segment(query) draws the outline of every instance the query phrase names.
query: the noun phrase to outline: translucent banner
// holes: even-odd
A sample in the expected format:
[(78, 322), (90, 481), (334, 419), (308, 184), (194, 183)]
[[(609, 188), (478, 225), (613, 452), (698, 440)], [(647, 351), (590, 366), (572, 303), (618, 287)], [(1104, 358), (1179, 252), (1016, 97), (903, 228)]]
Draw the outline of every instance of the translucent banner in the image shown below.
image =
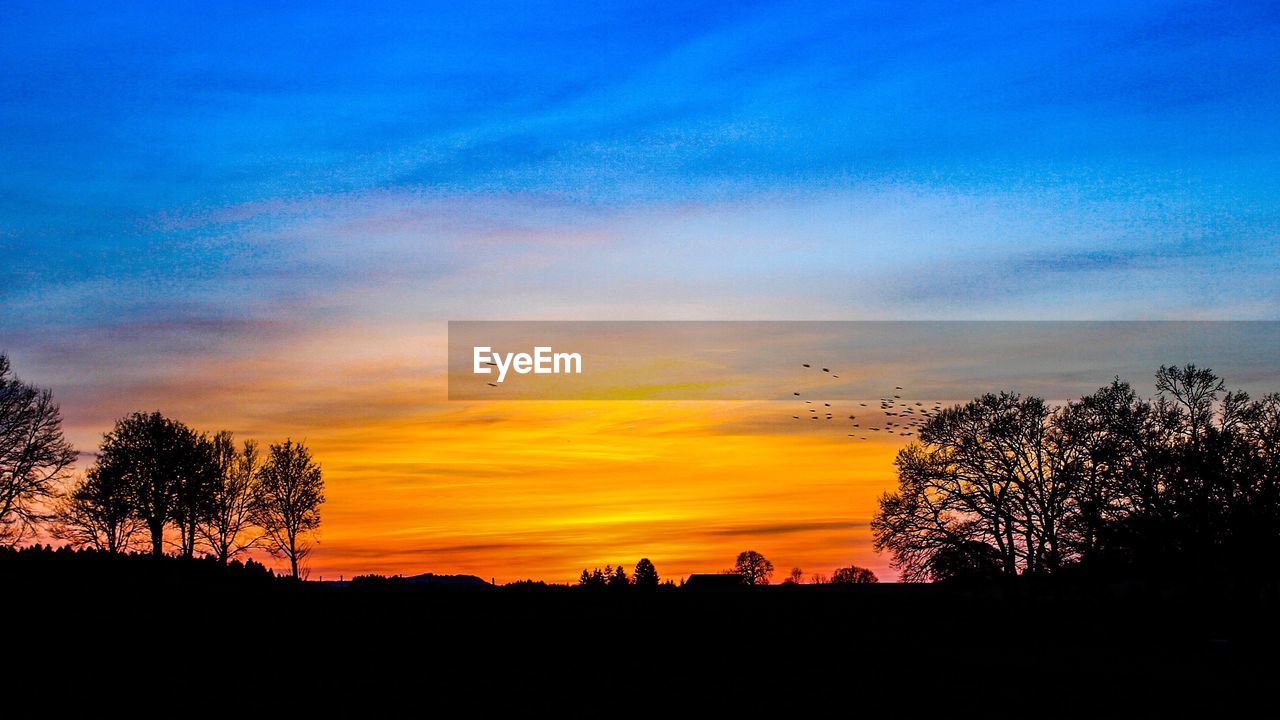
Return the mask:
[(913, 408), (1005, 389), (1061, 400), (1087, 393), (1118, 376), (1143, 389), (1158, 366), (1190, 363), (1212, 368), (1234, 385), (1245, 385), (1255, 393), (1280, 390), (1280, 322), (1176, 321), (1068, 322), (846, 322), (710, 321), (706, 322), (518, 321), (450, 321), (448, 396), (454, 400), (742, 400), (846, 401)]

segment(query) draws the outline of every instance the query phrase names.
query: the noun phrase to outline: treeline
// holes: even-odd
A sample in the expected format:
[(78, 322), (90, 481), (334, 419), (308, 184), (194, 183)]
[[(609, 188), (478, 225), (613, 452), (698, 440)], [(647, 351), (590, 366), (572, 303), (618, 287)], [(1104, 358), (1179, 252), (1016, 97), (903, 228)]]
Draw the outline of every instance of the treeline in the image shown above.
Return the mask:
[[(879, 583), (879, 579), (872, 570), (854, 565), (837, 569), (829, 576), (818, 573), (809, 577), (808, 584), (821, 585), (858, 585)], [(784, 585), (796, 585), (805, 583), (804, 571), (799, 568), (793, 568), (789, 576), (782, 581)]]
[(24, 383), (13, 375), (7, 357), (0, 355), (0, 543), (11, 546), (41, 530), (76, 547), (94, 548), (109, 554), (127, 553), (144, 546), (158, 557), (172, 549), (180, 558), (208, 554), (222, 565), (257, 547), (289, 562), (292, 577), (299, 577), (303, 562), (311, 550), (310, 536), (319, 528), (324, 486), (321, 469), (304, 444), (287, 439), (262, 451), (254, 440), (237, 443), (231, 432), (202, 433), (158, 413), (135, 413), (121, 419), (104, 436), (93, 465), (77, 480), (70, 476), (77, 454), (63, 436), (60, 413), (49, 392)]
[(922, 427), (918, 441), (900, 451), (896, 459), (898, 488), (883, 496), (872, 526), (877, 548), (890, 553), (906, 580), (986, 579), (1024, 575), (1171, 576), (1233, 582), (1275, 581), (1275, 552), (1280, 549), (1280, 394), (1254, 400), (1244, 391), (1228, 391), (1222, 379), (1206, 368), (1161, 367), (1155, 374), (1156, 398), (1144, 399), (1119, 378), (1089, 396), (1058, 406), (1012, 392), (989, 394), (941, 412)]
[(49, 545), (33, 544), (21, 547), (0, 547), (0, 568), (7, 579), (14, 582), (37, 583), (45, 589), (102, 588), (112, 591), (128, 588), (142, 592), (168, 585), (176, 586), (222, 588), (230, 586), (245, 587), (271, 587), (286, 579), (252, 558), (236, 559), (223, 563), (211, 555), (195, 558), (183, 558), (172, 555), (157, 557), (145, 552), (113, 553), (91, 547), (76, 548), (66, 545), (55, 548)]
[[(661, 581), (654, 565), (648, 558), (642, 558), (636, 565), (632, 576), (628, 576), (623, 565), (614, 566), (606, 565), (604, 569), (583, 569), (579, 578), (578, 587), (593, 589), (622, 589), (631, 588), (652, 589), (660, 586), (677, 587), (671, 580)], [(774, 564), (762, 554), (753, 549), (739, 553), (732, 568), (726, 570), (720, 574), (736, 577), (741, 586), (766, 586), (770, 584), (774, 571)], [(815, 574), (807, 579), (802, 568), (793, 568), (783, 581), (782, 585), (795, 585), (806, 584), (821, 585), (830, 584), (839, 585), (870, 584), (880, 582), (873, 571), (853, 565), (835, 570), (830, 577), (820, 574)], [(684, 587), (683, 577), (678, 586)]]
[[(615, 567), (607, 565), (603, 570), (596, 568), (590, 571), (584, 569), (579, 578), (579, 587), (588, 588), (623, 588), (634, 587), (640, 589), (656, 589), (662, 584), (655, 566), (648, 558), (641, 558), (635, 566), (633, 576), (628, 577), (625, 568), (620, 564)], [(666, 585), (673, 585), (669, 580)]]
[[(855, 565), (836, 569), (830, 576), (820, 573), (816, 573), (806, 578), (804, 571), (798, 567), (793, 567), (787, 576), (782, 580), (782, 584), (792, 586), (804, 584), (821, 585), (856, 585), (878, 583), (879, 579), (872, 570)], [(770, 585), (774, 572), (774, 564), (762, 554), (754, 550), (749, 550), (739, 553), (732, 568), (724, 572), (740, 576), (744, 585), (753, 586)]]

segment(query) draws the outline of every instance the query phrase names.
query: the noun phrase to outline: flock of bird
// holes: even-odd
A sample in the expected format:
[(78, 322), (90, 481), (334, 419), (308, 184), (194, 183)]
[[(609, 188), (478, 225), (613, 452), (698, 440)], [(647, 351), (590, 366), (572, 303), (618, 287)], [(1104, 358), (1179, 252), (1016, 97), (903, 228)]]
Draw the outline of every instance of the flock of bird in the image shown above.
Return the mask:
[[(893, 392), (879, 398), (879, 409), (884, 422), (864, 427), (856, 413), (851, 413), (846, 417), (850, 423), (848, 437), (860, 440), (869, 440), (867, 433), (884, 433), (908, 438), (915, 437), (924, 424), (942, 410), (941, 403), (935, 402), (929, 407), (920, 401), (902, 400), (903, 386), (895, 386)], [(806, 417), (815, 421), (834, 421), (834, 410), (831, 402), (803, 399), (801, 392), (797, 391), (792, 395), (801, 399), (804, 405), (810, 406), (807, 415), (792, 415), (793, 419), (800, 420)], [(827, 367), (821, 367), (820, 371), (833, 379), (839, 379), (839, 375)], [(809, 363), (804, 363), (801, 367), (811, 370), (819, 369)], [(868, 408), (868, 402), (858, 402), (858, 408)], [(818, 411), (817, 403), (821, 403), (824, 410)], [(497, 387), (495, 383), (489, 381), (488, 386)], [(486, 365), (497, 366), (492, 361)]]
[[(864, 427), (864, 421), (859, 420), (857, 412), (874, 413), (874, 409), (853, 411), (846, 417), (850, 425), (846, 427), (854, 432), (848, 432), (848, 437), (860, 440), (869, 440), (869, 433), (884, 433), (909, 438), (916, 436), (922, 426), (942, 409), (940, 402), (934, 402), (930, 407), (919, 401), (903, 400), (903, 386), (895, 386), (892, 392), (879, 398), (879, 415), (884, 418), (882, 422)], [(820, 400), (805, 399), (799, 391), (793, 393), (808, 409), (808, 415), (792, 415), (793, 419), (800, 420), (807, 418), (814, 421), (835, 421), (835, 412), (832, 403)], [(830, 368), (804, 363), (802, 367), (809, 370), (818, 371), (833, 379), (838, 379), (839, 375)], [(858, 402), (858, 408), (868, 408), (869, 402)]]

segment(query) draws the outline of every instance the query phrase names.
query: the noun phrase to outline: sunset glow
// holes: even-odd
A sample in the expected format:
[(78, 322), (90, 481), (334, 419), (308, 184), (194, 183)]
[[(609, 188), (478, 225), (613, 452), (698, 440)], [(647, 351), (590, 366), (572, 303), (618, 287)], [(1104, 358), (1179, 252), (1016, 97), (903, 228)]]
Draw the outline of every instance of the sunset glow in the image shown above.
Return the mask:
[[(323, 464), (329, 490), (320, 544), (312, 560), (312, 575), (330, 577), (360, 573), (462, 572), (507, 581), (530, 577), (552, 581), (574, 580), (581, 569), (649, 557), (671, 578), (724, 567), (747, 544), (786, 564), (821, 574), (854, 562), (892, 575), (871, 548), (867, 525), (879, 494), (892, 482), (891, 458), (901, 443), (887, 440), (852, 445), (843, 432), (799, 433), (788, 423), (794, 407), (777, 402), (451, 402), (444, 400), (443, 373), (384, 383), (375, 360), (360, 362), (341, 375), (297, 368), (285, 375), (238, 375), (263, 361), (248, 360), (205, 368), (213, 391), (189, 397), (162, 387), (108, 400), (94, 410), (109, 418), (129, 407), (157, 407), (202, 429), (226, 428), (267, 442), (288, 435), (306, 440)], [(97, 427), (92, 423), (71, 428), (81, 447), (94, 447)]]
[[(84, 469), (111, 423), (130, 412), (158, 410), (201, 431), (232, 430), (239, 439), (304, 440), (322, 466), (328, 491), (310, 577), (432, 572), (569, 583), (585, 568), (652, 559), (663, 579), (725, 569), (746, 548), (811, 576), (855, 563), (893, 580), (888, 558), (874, 553), (868, 525), (905, 439), (880, 433), (853, 443), (845, 432), (797, 424), (786, 400), (651, 402), (662, 383), (602, 389), (599, 401), (448, 400), (449, 320), (1269, 320), (1280, 310), (1280, 155), (1275, 9), (1248, 4), (1148, 2), (949, 8), (910, 4), (682, 3), (677, 7), (428, 3), (356, 20), (352, 8), (231, 4), (197, 10), (150, 2), (126, 7), (17, 3), (0, 25), (0, 346), (22, 379), (53, 390)], [(980, 355), (956, 371), (955, 343), (941, 339), (883, 361), (877, 371), (906, 373), (937, 391), (908, 387), (910, 399), (953, 404), (984, 390), (1049, 385), (1055, 400), (1105, 384), (1118, 371), (1103, 358), (1084, 372), (1051, 364), (997, 381)], [(1134, 385), (1147, 392), (1153, 367), (1202, 359), (1144, 356)], [(1257, 393), (1278, 389), (1274, 375), (1231, 376), (1231, 367), (1214, 368)], [(651, 356), (654, 377), (677, 351)]]

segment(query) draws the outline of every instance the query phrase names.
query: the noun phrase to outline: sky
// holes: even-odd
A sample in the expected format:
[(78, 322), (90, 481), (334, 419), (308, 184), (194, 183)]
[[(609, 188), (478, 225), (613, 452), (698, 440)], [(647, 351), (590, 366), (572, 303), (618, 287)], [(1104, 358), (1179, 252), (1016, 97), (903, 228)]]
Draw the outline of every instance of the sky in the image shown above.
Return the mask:
[(267, 442), (304, 437), (324, 466), (330, 494), (312, 575), (426, 571), (569, 580), (583, 567), (652, 557), (663, 575), (722, 569), (750, 545), (787, 567), (823, 572), (855, 562), (893, 577), (865, 530), (878, 494), (892, 485), (893, 443), (850, 445), (741, 422), (756, 406), (448, 402), (445, 390), (447, 320), (1276, 319), (1280, 226), (1280, 12), (1270, 3), (682, 3), (667, 9), (651, 3), (131, 3), (125, 6), (5, 1), (0, 17), (0, 345), (22, 377), (55, 390), (71, 440), (89, 452), (117, 416), (156, 408), (207, 431), (223, 428)]

